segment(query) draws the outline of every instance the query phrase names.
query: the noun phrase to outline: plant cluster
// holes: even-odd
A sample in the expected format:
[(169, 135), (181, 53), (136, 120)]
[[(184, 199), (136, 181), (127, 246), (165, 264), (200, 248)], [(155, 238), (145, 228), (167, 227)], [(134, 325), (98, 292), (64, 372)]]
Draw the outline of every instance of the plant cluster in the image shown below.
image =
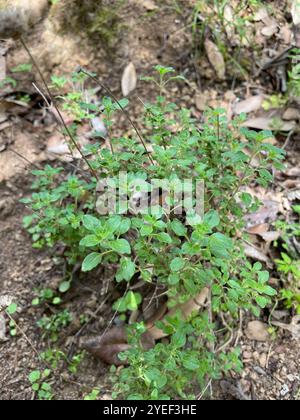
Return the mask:
[[(257, 209), (259, 202), (243, 189), (253, 183), (265, 186), (272, 180), (272, 168), (282, 169), (283, 151), (266, 142), (270, 132), (254, 132), (241, 127), (242, 117), (229, 123), (223, 110), (209, 110), (201, 127), (188, 110), (166, 102), (163, 94), (169, 80), (173, 79), (174, 72), (172, 68), (157, 66), (159, 95), (155, 104), (145, 104), (143, 131), (147, 137), (147, 143), (142, 144), (141, 135), (126, 137), (109, 137), (111, 148), (105, 148), (101, 143), (86, 147), (85, 155), (98, 179), (92, 174), (87, 177), (87, 171), (65, 176), (63, 169), (46, 166), (44, 170), (34, 172), (36, 179), (32, 196), (23, 200), (34, 211), (26, 223), (36, 247), (53, 246), (58, 243), (64, 244), (64, 257), (70, 266), (81, 263), (83, 272), (91, 271), (102, 265), (118, 265), (114, 280), (127, 288), (141, 280), (154, 286), (163, 285), (167, 291), (169, 308), (175, 308), (175, 315), (156, 325), (170, 337), (168, 344), (158, 342), (149, 352), (142, 349), (139, 338), (146, 328), (143, 323), (134, 324), (129, 331), (129, 338), (132, 348), (120, 357), (129, 361), (129, 367), (111, 375), (116, 381), (115, 396), (126, 398), (162, 399), (195, 397), (195, 390), (232, 369), (241, 370), (237, 350), (227, 352), (220, 340), (228, 339), (219, 316), (236, 319), (240, 310), (247, 310), (258, 316), (261, 309), (268, 306), (276, 292), (268, 283), (270, 274), (258, 263), (252, 265), (245, 257), (241, 232), (244, 224), (244, 215)], [(167, 199), (170, 211), (166, 211), (162, 203), (164, 199), (162, 192), (159, 204), (150, 207), (147, 214), (135, 212), (130, 208), (119, 208), (117, 214), (101, 215), (97, 210), (99, 182), (109, 179), (121, 190), (119, 172), (126, 172), (131, 185), (142, 185), (127, 194), (150, 194), (152, 186), (151, 179), (165, 180), (171, 188), (183, 179), (200, 179), (205, 182), (204, 219), (192, 211), (183, 211), (179, 215), (175, 210), (177, 203), (172, 193)], [(74, 136), (78, 127), (86, 118), (97, 117), (101, 111), (107, 123), (111, 124), (116, 114), (126, 106), (127, 101), (118, 102), (109, 98), (103, 99), (101, 108), (85, 101), (86, 95), (75, 92), (73, 103), (69, 103), (70, 109), (82, 110), (74, 126)], [(198, 295), (206, 286), (210, 291), (210, 301), (207, 309), (200, 313), (193, 313), (185, 320), (176, 307)], [(143, 295), (129, 291), (117, 305), (125, 317), (142, 305)], [(42, 326), (56, 335), (62, 319), (44, 319)], [(66, 313), (62, 324), (70, 320)]]
[(281, 248), (280, 258), (276, 259), (277, 270), (283, 276), (283, 288), (281, 291), (281, 297), (288, 309), (293, 309), (300, 316), (300, 249), (299, 240), (300, 242), (300, 226), (299, 222), (300, 210), (300, 206), (294, 206), (294, 211), (297, 215), (297, 219), (293, 223), (289, 223), (282, 221), (277, 222), (276, 227), (281, 233), (281, 239), (276, 245)]

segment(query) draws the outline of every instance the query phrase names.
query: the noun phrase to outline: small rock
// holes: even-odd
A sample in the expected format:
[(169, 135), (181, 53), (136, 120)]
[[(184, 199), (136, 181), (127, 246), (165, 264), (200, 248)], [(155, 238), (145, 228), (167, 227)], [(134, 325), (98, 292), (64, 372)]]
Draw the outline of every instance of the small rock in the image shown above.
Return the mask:
[(265, 368), (267, 364), (267, 356), (264, 352), (260, 357), (259, 360), (260, 366), (263, 368)]
[(290, 390), (287, 384), (284, 384), (280, 392), (280, 395), (283, 397), (287, 396), (289, 394)]
[(246, 351), (244, 352), (243, 353), (243, 357), (246, 359), (252, 359), (252, 353), (247, 351)]
[(263, 342), (267, 341), (270, 341), (271, 337), (268, 331), (269, 326), (259, 321), (254, 321), (249, 323), (245, 331), (246, 336), (251, 340), (259, 341)]
[(0, 313), (0, 343), (8, 340), (6, 336), (6, 321), (3, 314)]
[(286, 376), (288, 377), (286, 378), (290, 381), (288, 382), (294, 382), (296, 378), (295, 377), (294, 375), (290, 374)]
[(10, 197), (5, 197), (7, 198), (2, 198), (0, 201), (0, 219), (3, 219), (7, 217), (12, 214), (14, 207), (15, 203), (13, 199)]

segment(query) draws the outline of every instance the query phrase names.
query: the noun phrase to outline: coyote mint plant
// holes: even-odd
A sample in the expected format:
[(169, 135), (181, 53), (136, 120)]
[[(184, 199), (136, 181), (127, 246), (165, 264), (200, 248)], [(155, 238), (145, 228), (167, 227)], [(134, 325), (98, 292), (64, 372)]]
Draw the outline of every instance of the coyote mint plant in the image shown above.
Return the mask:
[[(168, 344), (157, 342), (153, 349), (144, 352), (139, 339), (145, 328), (143, 322), (131, 325), (129, 333), (130, 350), (120, 356), (130, 364), (118, 375), (111, 373), (115, 384), (114, 398), (143, 399), (195, 398), (195, 394), (204, 390), (209, 382), (232, 369), (241, 370), (238, 349), (226, 351), (227, 332), (220, 328), (222, 318), (234, 326), (240, 310), (250, 311), (256, 316), (271, 303), (276, 291), (268, 284), (269, 274), (260, 263), (251, 264), (244, 255), (242, 233), (244, 215), (257, 209), (259, 202), (243, 188), (252, 184), (267, 186), (272, 179), (272, 168), (281, 169), (284, 152), (264, 141), (270, 136), (270, 132), (255, 132), (241, 127), (242, 116), (231, 122), (227, 121), (224, 109), (208, 110), (203, 125), (191, 117), (191, 112), (165, 100), (164, 94), (169, 82), (176, 80), (173, 69), (156, 66), (157, 78), (147, 78), (147, 82), (154, 82), (160, 88), (156, 103), (144, 105), (143, 135), (148, 140), (142, 145), (140, 132), (129, 137), (109, 137), (110, 148), (96, 143), (86, 147), (85, 154), (98, 179), (86, 171), (71, 175), (66, 174), (63, 169), (47, 166), (42, 170), (33, 172), (36, 177), (33, 187), (35, 191), (30, 198), (22, 200), (33, 209), (32, 215), (26, 218), (26, 226), (32, 235), (35, 247), (53, 246), (58, 243), (64, 244), (64, 256), (71, 268), (79, 262), (84, 273), (94, 270), (101, 266), (116, 264), (115, 281), (131, 285), (142, 280), (155, 286), (163, 285), (167, 291), (169, 308), (174, 308), (199, 294), (206, 286), (210, 291), (209, 303), (201, 313), (193, 313), (185, 320), (179, 310), (165, 322), (157, 324), (169, 337)], [(74, 137), (81, 122), (97, 117), (101, 111), (104, 119), (112, 134), (114, 116), (126, 108), (128, 100), (117, 102), (112, 98), (103, 98), (101, 110), (94, 104), (86, 103), (84, 92), (71, 92), (65, 105), (76, 112), (76, 124), (72, 127)], [(172, 188), (167, 195), (160, 186), (156, 203), (153, 207), (149, 198), (153, 188), (153, 178), (175, 187), (182, 180), (201, 180), (205, 185), (203, 217), (193, 211), (195, 201), (192, 197), (192, 209), (180, 204)], [(122, 191), (120, 173), (126, 172), (128, 182), (126, 196), (128, 205), (115, 207), (114, 212), (100, 215), (96, 205), (99, 199), (99, 184), (113, 185), (115, 191)], [(141, 294), (131, 293), (131, 297), (139, 296), (124, 305), (125, 315), (143, 305)], [(133, 199), (150, 203), (142, 212), (130, 208)]]

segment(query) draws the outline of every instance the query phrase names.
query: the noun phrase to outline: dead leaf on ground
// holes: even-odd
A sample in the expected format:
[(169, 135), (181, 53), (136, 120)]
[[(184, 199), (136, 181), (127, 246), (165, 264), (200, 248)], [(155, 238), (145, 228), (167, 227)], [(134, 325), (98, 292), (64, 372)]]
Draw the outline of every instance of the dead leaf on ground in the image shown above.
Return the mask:
[(269, 228), (269, 224), (267, 223), (262, 223), (246, 229), (247, 233), (254, 235), (260, 235), (265, 233), (268, 232)]
[(148, 11), (153, 11), (158, 9), (158, 7), (154, 2), (153, 0), (142, 0), (142, 2), (141, 3), (144, 8)]
[(260, 321), (252, 321), (251, 323), (250, 321), (245, 331), (246, 336), (251, 340), (259, 341), (262, 342), (266, 342), (271, 341), (271, 337), (268, 331), (269, 327), (268, 325)]
[(264, 7), (262, 7), (256, 12), (253, 18), (255, 22), (263, 21), (268, 18), (269, 18), (268, 12), (266, 8)]
[(247, 226), (247, 230), (249, 228), (267, 223), (269, 224), (277, 220), (277, 216), (280, 211), (280, 203), (276, 201), (272, 200), (263, 200), (263, 204), (262, 205), (257, 212), (252, 213), (245, 216), (245, 221)]
[(280, 117), (273, 118), (275, 117), (256, 117), (258, 118), (253, 118), (248, 120), (242, 124), (244, 126), (250, 128), (262, 130), (286, 131), (287, 132), (295, 130), (296, 126), (296, 122), (294, 121), (284, 121), (279, 118)]
[(292, 108), (290, 107), (285, 110), (282, 116), (283, 120), (291, 121), (295, 120), (299, 120), (300, 118), (300, 110), (296, 108)]
[(292, 5), (291, 12), (293, 20), (294, 25), (296, 26), (300, 24), (300, 0), (293, 0)]
[(276, 33), (278, 32), (278, 26), (276, 22), (275, 21), (269, 25), (265, 26), (261, 31), (262, 35), (263, 35), (268, 38), (272, 37)]
[(4, 316), (5, 315), (0, 313), (0, 343), (8, 340), (6, 336), (6, 321)]
[(297, 201), (295, 200), (300, 200), (300, 189), (296, 189), (298, 190), (290, 191), (288, 194), (288, 199), (292, 202)]
[(195, 96), (195, 104), (197, 109), (202, 112), (206, 109), (208, 100), (209, 99), (207, 95), (204, 93), (197, 93)]
[(272, 323), (273, 325), (285, 330), (286, 330), (292, 333), (294, 339), (300, 339), (300, 316), (298, 315), (294, 317), (293, 316), (291, 323), (289, 324), (282, 323), (277, 321), (272, 321)]
[[(131, 347), (128, 343), (127, 332), (125, 327), (115, 327), (100, 336), (89, 338), (82, 338), (80, 343), (81, 347), (88, 351), (96, 357), (100, 358), (103, 361), (108, 364), (112, 364), (118, 366), (125, 365), (127, 361), (121, 361), (118, 356), (120, 353), (130, 349)], [(145, 350), (149, 350), (154, 347), (155, 343), (154, 339), (148, 331), (142, 335), (141, 340), (142, 345)]]
[(244, 244), (244, 249), (245, 255), (249, 258), (253, 259), (253, 260), (262, 262), (268, 264), (270, 264), (270, 261), (267, 255), (257, 248), (248, 244)]
[(260, 109), (265, 98), (265, 96), (263, 95), (255, 95), (248, 98), (233, 105), (233, 110), (234, 114), (248, 113), (259, 110)]
[(281, 236), (281, 232), (277, 231), (270, 231), (263, 233), (258, 236), (261, 236), (264, 241), (268, 243), (270, 243), (278, 240)]
[(137, 76), (136, 69), (133, 63), (129, 63), (126, 67), (123, 73), (121, 85), (122, 85), (122, 92), (125, 97), (129, 95), (130, 93), (134, 91), (137, 85)]
[(225, 28), (228, 39), (232, 41), (233, 38), (235, 34), (234, 25), (234, 18), (233, 11), (232, 7), (228, 4), (226, 4), (224, 8), (224, 12)]
[(216, 44), (214, 44), (211, 40), (207, 39), (205, 41), (205, 48), (210, 64), (212, 65), (216, 72), (217, 76), (219, 80), (225, 80), (226, 68), (224, 58), (222, 54), (218, 48)]

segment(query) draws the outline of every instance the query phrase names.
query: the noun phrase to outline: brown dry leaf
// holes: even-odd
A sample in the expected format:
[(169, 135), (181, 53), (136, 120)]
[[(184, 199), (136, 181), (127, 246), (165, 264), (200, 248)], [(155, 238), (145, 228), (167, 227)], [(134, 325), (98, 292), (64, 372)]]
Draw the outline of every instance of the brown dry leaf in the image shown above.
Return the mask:
[(214, 44), (211, 40), (207, 39), (206, 38), (205, 44), (205, 48), (210, 64), (212, 65), (216, 72), (217, 76), (219, 80), (225, 80), (226, 67), (225, 64), (224, 58), (222, 54), (218, 48), (216, 44)]
[(269, 264), (270, 262), (268, 257), (262, 251), (255, 247), (248, 244), (244, 244), (244, 251), (246, 256), (256, 261), (265, 262), (263, 263)]
[(255, 95), (248, 98), (233, 105), (233, 110), (234, 114), (248, 113), (259, 110), (260, 109), (265, 98), (265, 96), (263, 95)]
[(264, 27), (261, 31), (262, 35), (263, 35), (268, 38), (272, 37), (278, 30), (278, 26), (276, 22), (274, 22), (269, 25)]
[(246, 127), (251, 128), (262, 130), (274, 130), (274, 123), (276, 126), (276, 130), (281, 131), (287, 131), (287, 132), (295, 130), (296, 126), (296, 122), (292, 121), (284, 121), (279, 119), (281, 118), (267, 117), (259, 117), (251, 119), (250, 119), (243, 123), (242, 125)]
[(208, 100), (208, 96), (204, 93), (203, 94), (199, 93), (198, 92), (195, 96), (195, 104), (197, 109), (202, 112), (206, 109)]
[(246, 228), (247, 233), (254, 235), (260, 235), (265, 233), (268, 232), (269, 228), (269, 224), (261, 224), (254, 226), (247, 229)]
[[(80, 342), (80, 346), (95, 356), (99, 358), (103, 361), (108, 364), (113, 364), (117, 366), (121, 366), (126, 364), (126, 361), (121, 361), (118, 357), (119, 353), (123, 352), (130, 349), (132, 347), (128, 344), (127, 331), (125, 327), (115, 327), (110, 330), (99, 336), (94, 337), (90, 338), (82, 338)], [(141, 340), (144, 349), (149, 350), (154, 347), (155, 343), (154, 338), (147, 332), (142, 335)]]
[(0, 313), (0, 343), (8, 340), (6, 336), (6, 321), (4, 315)]
[(288, 193), (288, 197), (289, 201), (290, 201), (294, 202), (292, 201), (300, 200), (300, 189), (295, 190)]
[(48, 139), (47, 144), (47, 152), (52, 154), (59, 155), (70, 155), (70, 149), (68, 144), (63, 136), (59, 134), (55, 134)]
[(6, 59), (4, 55), (3, 57), (0, 53), (0, 82), (4, 80), (6, 77)]
[[(194, 297), (194, 298), (183, 304), (175, 307), (169, 311), (166, 315), (166, 317), (171, 317), (175, 315), (177, 311), (180, 311), (185, 319), (189, 317), (193, 312), (198, 312), (203, 306), (207, 300), (209, 293), (209, 288), (204, 288), (199, 295)], [(165, 333), (165, 332), (155, 326), (151, 326), (148, 331), (155, 340), (163, 338), (169, 335)], [(163, 322), (168, 322), (164, 320)]]
[(265, 242), (270, 243), (278, 240), (281, 236), (281, 232), (275, 231), (271, 231), (264, 233), (260, 234), (260, 235), (264, 240)]
[(271, 223), (277, 220), (277, 216), (280, 211), (280, 203), (276, 201), (272, 200), (263, 200), (263, 204), (262, 206), (257, 212), (249, 214), (245, 216), (245, 221), (247, 225), (247, 228), (251, 228), (255, 226), (261, 225), (267, 223)]
[(272, 324), (278, 327), (288, 331), (292, 333), (293, 337), (296, 339), (300, 339), (300, 316), (298, 315), (294, 317), (293, 316), (291, 323), (289, 324), (285, 324), (280, 322), (274, 321), (272, 321)]
[(224, 12), (225, 28), (228, 39), (231, 41), (235, 34), (234, 25), (234, 23), (233, 25), (234, 19), (233, 10), (231, 6), (228, 4), (226, 4), (224, 8)]
[(299, 120), (300, 116), (300, 110), (296, 108), (287, 108), (284, 112), (282, 116), (283, 120), (291, 121), (295, 120)]
[(158, 7), (154, 2), (153, 0), (142, 0), (142, 2), (141, 2), (143, 7), (148, 11), (153, 11), (158, 9)]
[(259, 341), (262, 342), (266, 342), (271, 341), (271, 337), (268, 331), (269, 327), (268, 325), (259, 321), (252, 321), (251, 323), (250, 321), (245, 331), (246, 336), (251, 340)]
[(266, 8), (264, 7), (262, 7), (256, 12), (253, 18), (255, 22), (263, 21), (268, 18), (269, 18), (268, 12)]
[(283, 25), (280, 30), (279, 37), (286, 45), (290, 45), (292, 40), (292, 32), (289, 26), (290, 25)]
[(132, 91), (134, 91), (137, 85), (137, 76), (136, 69), (133, 63), (129, 63), (126, 67), (123, 73), (121, 85), (122, 85), (122, 92), (125, 97), (129, 95)]
[(300, 24), (300, 0), (293, 0), (292, 5), (291, 12), (293, 20), (294, 25), (296, 26)]

